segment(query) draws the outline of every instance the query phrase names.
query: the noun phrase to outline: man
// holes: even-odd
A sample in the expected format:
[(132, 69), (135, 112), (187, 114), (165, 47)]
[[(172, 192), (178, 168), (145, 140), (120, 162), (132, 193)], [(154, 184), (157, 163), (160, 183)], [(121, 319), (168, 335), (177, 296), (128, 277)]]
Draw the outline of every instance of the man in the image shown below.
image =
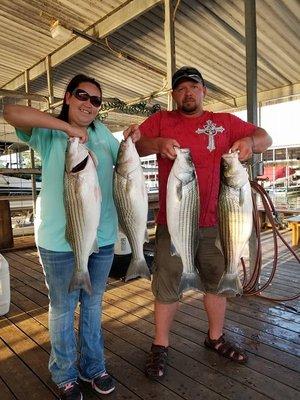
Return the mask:
[(228, 113), (215, 113), (203, 110), (203, 103), (207, 90), (201, 73), (196, 68), (184, 66), (172, 76), (172, 96), (177, 105), (177, 111), (162, 111), (152, 115), (139, 126), (133, 125), (124, 132), (125, 137), (132, 133), (141, 134), (141, 139), (135, 144), (141, 156), (157, 153), (159, 173), (159, 199), (160, 207), (157, 221), (156, 244), (152, 289), (155, 299), (155, 338), (146, 365), (146, 375), (151, 378), (161, 378), (165, 375), (169, 341), (169, 332), (177, 309), (179, 298), (178, 288), (182, 271), (181, 259), (170, 255), (170, 239), (166, 224), (166, 187), (169, 174), (176, 155), (173, 146), (190, 148), (193, 161), (195, 165), (198, 178), (201, 204), (199, 227), (199, 244), (196, 261), (200, 276), (205, 288), (204, 299), (205, 309), (208, 317), (209, 329), (205, 343), (207, 347), (232, 360), (243, 364), (248, 359), (245, 353), (225, 339), (223, 332), (226, 304), (226, 297), (222, 297), (217, 294), (217, 287), (224, 270), (224, 258), (214, 244), (217, 233), (217, 205), (219, 189), (221, 156), (230, 150), (239, 152), (239, 160), (244, 161), (251, 157), (253, 153), (262, 153), (271, 145), (272, 140), (265, 130), (243, 121), (237, 117)]

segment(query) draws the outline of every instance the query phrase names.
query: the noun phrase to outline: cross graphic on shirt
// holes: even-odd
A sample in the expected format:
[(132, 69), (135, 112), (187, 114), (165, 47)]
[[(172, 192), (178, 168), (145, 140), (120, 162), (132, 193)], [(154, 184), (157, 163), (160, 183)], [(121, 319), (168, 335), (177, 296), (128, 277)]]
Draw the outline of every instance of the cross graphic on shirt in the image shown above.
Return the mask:
[(207, 135), (208, 137), (208, 144), (207, 148), (210, 152), (214, 150), (215, 148), (215, 144), (214, 137), (217, 133), (221, 133), (225, 130), (222, 126), (218, 126), (210, 120), (209, 121), (208, 119), (206, 123), (202, 129), (199, 128), (194, 132), (198, 134), (203, 133)]

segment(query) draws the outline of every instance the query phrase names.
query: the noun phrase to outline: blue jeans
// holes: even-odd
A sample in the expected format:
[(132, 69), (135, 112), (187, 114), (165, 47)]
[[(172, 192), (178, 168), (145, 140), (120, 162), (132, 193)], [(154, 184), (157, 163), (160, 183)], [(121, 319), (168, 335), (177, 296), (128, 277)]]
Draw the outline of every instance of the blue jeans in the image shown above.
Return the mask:
[[(67, 383), (76, 381), (80, 372), (84, 378), (92, 379), (105, 371), (104, 348), (103, 337), (101, 328), (102, 298), (104, 293), (109, 272), (113, 261), (114, 249), (113, 245), (100, 247), (99, 253), (94, 253), (89, 257), (88, 268), (93, 291), (91, 297), (83, 290), (68, 291), (69, 285), (74, 269), (74, 259), (73, 252), (55, 252), (39, 247), (40, 256), (45, 275), (45, 279), (49, 292), (49, 330), (51, 345), (51, 352), (49, 366), (53, 381), (60, 387)], [(74, 326), (74, 314), (78, 302), (80, 302), (79, 334), (78, 347), (77, 349)], [(79, 350), (79, 360), (76, 354)]]

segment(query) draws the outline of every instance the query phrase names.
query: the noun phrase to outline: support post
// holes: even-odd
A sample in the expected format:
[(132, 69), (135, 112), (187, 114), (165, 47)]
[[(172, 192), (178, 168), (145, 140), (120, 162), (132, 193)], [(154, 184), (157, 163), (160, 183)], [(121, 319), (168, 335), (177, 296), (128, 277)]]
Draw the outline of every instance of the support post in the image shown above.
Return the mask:
[[(171, 0), (165, 0), (164, 4), (165, 8), (165, 13), (164, 32), (166, 47), (167, 76), (167, 88), (172, 88), (172, 77), (175, 71), (176, 66), (175, 57), (175, 45), (174, 22), (174, 8)], [(174, 104), (171, 92), (168, 92), (168, 111), (173, 110)]]
[[(246, 54), (246, 60), (247, 104), (247, 121), (257, 125), (258, 121), (257, 104), (257, 39), (256, 16), (256, 0), (244, 0), (245, 12), (245, 32)], [(259, 154), (254, 154), (252, 160), (252, 179), (254, 180), (260, 172), (260, 166), (261, 158)]]
[[(33, 210), (33, 214), (35, 217), (36, 207), (36, 200), (37, 196), (36, 185), (36, 177), (33, 173), (31, 176), (32, 188), (32, 192)], [(29, 71), (27, 70), (25, 70), (24, 75), (25, 89), (26, 93), (29, 93)], [(30, 154), (31, 164), (31, 168), (34, 169), (35, 167), (34, 151), (30, 147)], [(30, 106), (31, 106), (31, 100), (26, 100), (27, 105)]]
[(52, 74), (51, 57), (48, 55), (45, 59), (46, 68), (47, 82), (49, 97), (48, 96), (49, 108), (49, 113), (53, 113), (54, 109), (53, 111), (52, 105), (54, 102), (54, 94), (53, 83)]
[[(246, 66), (247, 110), (247, 121), (257, 125), (257, 46), (256, 17), (256, 0), (244, 0), (245, 14), (245, 32), (246, 54)], [(255, 268), (255, 264), (258, 246), (256, 233), (253, 227), (249, 243), (249, 263), (250, 275), (251, 277)], [(252, 158), (251, 179), (254, 181), (258, 174), (258, 165), (260, 161), (260, 154), (254, 154)], [(255, 288), (258, 289), (260, 280), (260, 276), (255, 283)], [(256, 195), (255, 197), (255, 203), (256, 201)]]

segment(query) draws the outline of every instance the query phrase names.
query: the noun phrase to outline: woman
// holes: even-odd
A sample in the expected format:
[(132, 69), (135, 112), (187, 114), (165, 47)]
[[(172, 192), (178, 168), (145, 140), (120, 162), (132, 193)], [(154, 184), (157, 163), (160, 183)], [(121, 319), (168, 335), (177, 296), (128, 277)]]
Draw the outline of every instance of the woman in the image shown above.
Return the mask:
[[(102, 94), (100, 84), (93, 79), (83, 75), (77, 75), (70, 82), (67, 87), (61, 112), (58, 118), (28, 107), (15, 105), (6, 105), (4, 112), (5, 120), (15, 127), (17, 136), (40, 154), (43, 166), (42, 179), (43, 186), (37, 204), (37, 212), (35, 224), (36, 241), (43, 267), (46, 283), (49, 290), (49, 328), (51, 344), (49, 367), (53, 381), (60, 387), (61, 399), (78, 400), (83, 398), (77, 379), (90, 382), (95, 390), (102, 394), (108, 394), (115, 389), (114, 381), (105, 369), (103, 337), (101, 330), (101, 303), (112, 261), (114, 252), (113, 246), (117, 236), (117, 217), (112, 195), (113, 166), (116, 161), (119, 143), (102, 123), (95, 120), (101, 104)], [(74, 268), (74, 257), (69, 244), (65, 238), (66, 219), (63, 195), (63, 186), (66, 148), (68, 137), (79, 137), (96, 155), (99, 161), (97, 169), (102, 198), (100, 223), (97, 234), (99, 249), (99, 253), (93, 253), (89, 258), (88, 267), (93, 291), (91, 297), (83, 290), (67, 292)], [(79, 358), (77, 361), (77, 351), (74, 327), (74, 312), (79, 301), (80, 303), (79, 340)], [(133, 140), (138, 139), (134, 135)]]

